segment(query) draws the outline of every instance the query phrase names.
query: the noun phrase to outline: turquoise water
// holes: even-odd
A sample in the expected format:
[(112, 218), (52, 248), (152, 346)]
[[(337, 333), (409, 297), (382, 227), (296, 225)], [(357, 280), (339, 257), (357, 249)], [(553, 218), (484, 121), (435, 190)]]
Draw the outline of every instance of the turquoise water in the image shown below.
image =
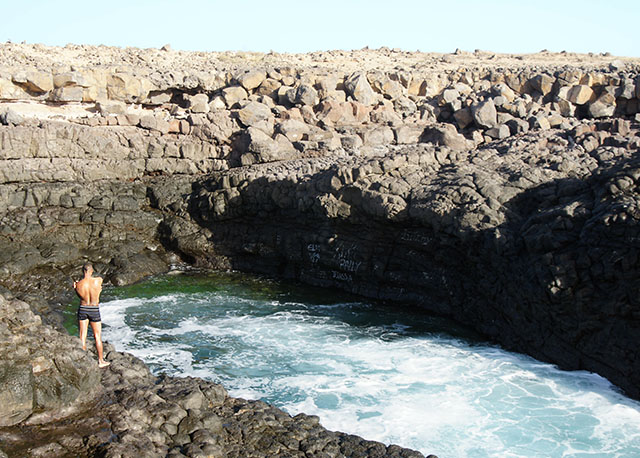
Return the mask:
[(440, 319), (402, 309), (394, 310), (330, 291), (304, 288), (239, 274), (176, 274), (159, 277), (137, 285), (104, 291), (102, 308), (105, 340), (145, 360), (156, 373), (199, 376), (222, 383), (233, 396), (269, 401), (292, 414), (301, 412), (318, 415), (326, 428), (360, 435), (368, 439), (401, 445), (445, 457), (565, 457), (640, 457), (640, 404), (619, 394), (605, 379), (587, 372), (566, 372), (523, 355), (507, 352), (477, 339), (473, 334)]

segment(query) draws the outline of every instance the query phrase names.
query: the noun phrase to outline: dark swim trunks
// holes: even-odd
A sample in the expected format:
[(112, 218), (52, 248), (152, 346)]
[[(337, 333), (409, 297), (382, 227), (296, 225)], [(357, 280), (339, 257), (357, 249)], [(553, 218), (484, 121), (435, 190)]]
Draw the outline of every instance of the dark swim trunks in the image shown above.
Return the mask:
[(99, 306), (90, 306), (80, 305), (78, 309), (77, 316), (78, 321), (87, 320), (87, 319), (91, 322), (100, 322), (101, 318), (99, 308)]

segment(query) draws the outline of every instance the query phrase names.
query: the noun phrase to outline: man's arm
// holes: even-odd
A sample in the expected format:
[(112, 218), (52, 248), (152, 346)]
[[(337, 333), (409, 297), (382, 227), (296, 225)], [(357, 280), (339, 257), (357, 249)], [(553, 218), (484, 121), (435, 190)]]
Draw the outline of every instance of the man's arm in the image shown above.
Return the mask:
[(78, 297), (82, 300), (83, 298), (80, 294), (77, 288), (78, 282), (79, 281), (74, 281), (73, 284), (74, 291)]

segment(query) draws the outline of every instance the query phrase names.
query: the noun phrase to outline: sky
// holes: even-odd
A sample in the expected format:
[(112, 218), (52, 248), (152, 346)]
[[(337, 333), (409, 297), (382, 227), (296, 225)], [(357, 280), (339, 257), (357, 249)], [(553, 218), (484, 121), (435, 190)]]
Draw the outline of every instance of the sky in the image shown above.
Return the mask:
[(608, 52), (614, 55), (640, 57), (640, 0), (443, 0), (439, 1), (397, 0), (318, 0), (314, 1), (242, 0), (109, 0), (102, 2), (86, 0), (0, 0), (0, 41), (39, 43), (64, 46), (68, 43), (148, 48), (159, 48), (166, 44), (177, 50), (210, 51), (306, 52), (323, 50), (389, 47), (415, 51), (451, 53), (458, 48), (464, 51), (482, 50), (505, 53), (533, 53), (541, 50), (597, 53)]

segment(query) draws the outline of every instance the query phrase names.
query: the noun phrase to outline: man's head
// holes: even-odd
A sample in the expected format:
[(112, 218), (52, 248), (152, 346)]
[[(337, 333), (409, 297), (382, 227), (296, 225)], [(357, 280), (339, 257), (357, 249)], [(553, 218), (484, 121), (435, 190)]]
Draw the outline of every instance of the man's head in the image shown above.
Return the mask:
[(85, 275), (93, 273), (94, 270), (92, 264), (88, 262), (83, 265), (82, 270)]

